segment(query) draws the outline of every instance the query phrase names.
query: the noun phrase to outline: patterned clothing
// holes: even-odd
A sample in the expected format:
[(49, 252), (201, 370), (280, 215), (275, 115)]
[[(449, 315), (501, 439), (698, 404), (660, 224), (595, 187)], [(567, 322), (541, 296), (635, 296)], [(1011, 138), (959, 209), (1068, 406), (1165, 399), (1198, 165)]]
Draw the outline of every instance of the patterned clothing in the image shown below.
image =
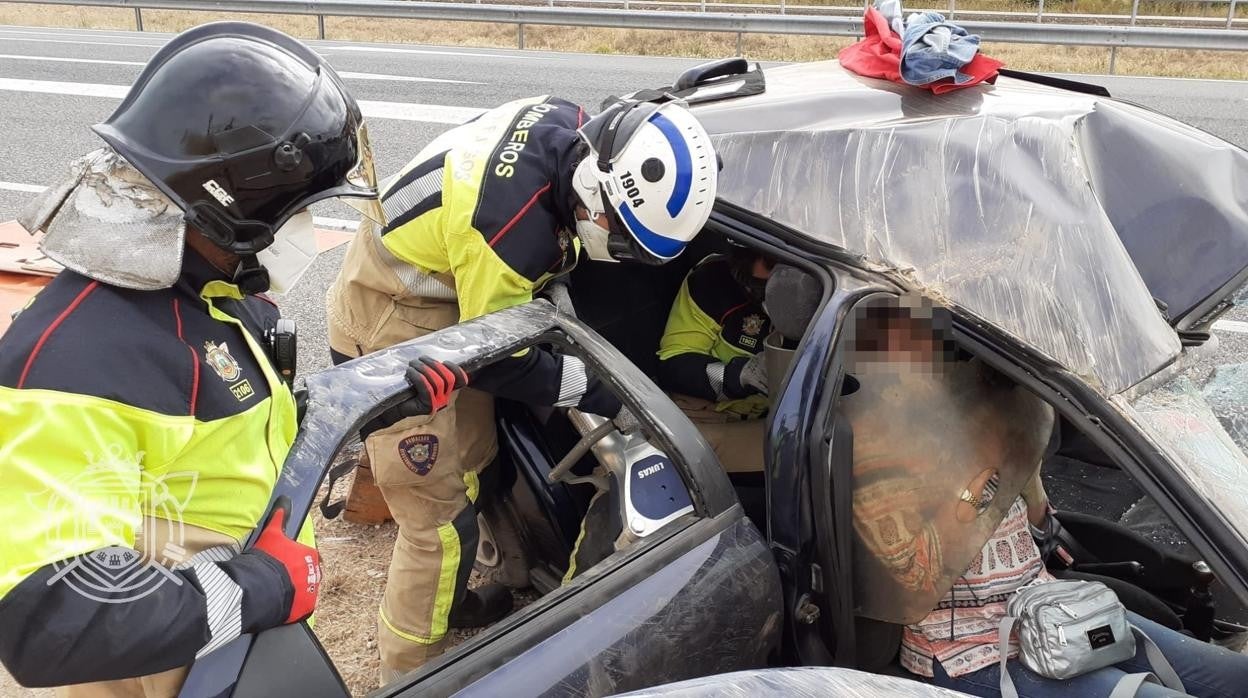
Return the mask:
[[(927, 677), (933, 677), (932, 658), (938, 659), (950, 677), (962, 676), (999, 662), (998, 625), (1006, 613), (1006, 604), (1016, 590), (1036, 579), (1053, 580), (1044, 565), (1030, 532), (1025, 501), (1019, 496), (998, 528), (951, 590), (928, 616), (904, 629), (900, 657), (902, 666), (912, 673)], [(1010, 658), (1016, 657), (1018, 651), (1016, 638), (1011, 638)]]

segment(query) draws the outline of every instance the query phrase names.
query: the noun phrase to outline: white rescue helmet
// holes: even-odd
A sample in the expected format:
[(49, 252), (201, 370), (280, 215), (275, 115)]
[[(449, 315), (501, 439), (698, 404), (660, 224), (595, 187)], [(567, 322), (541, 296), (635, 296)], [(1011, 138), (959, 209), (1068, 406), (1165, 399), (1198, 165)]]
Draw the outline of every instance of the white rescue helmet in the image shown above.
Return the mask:
[[(683, 103), (621, 100), (583, 125), (579, 132), (591, 150), (576, 167), (573, 186), (591, 219), (577, 222), (577, 232), (590, 258), (602, 261), (630, 260), (650, 264), (663, 264), (679, 256), (708, 220), (716, 194), (718, 163), (709, 135)], [(606, 212), (610, 228), (599, 227), (593, 219)]]

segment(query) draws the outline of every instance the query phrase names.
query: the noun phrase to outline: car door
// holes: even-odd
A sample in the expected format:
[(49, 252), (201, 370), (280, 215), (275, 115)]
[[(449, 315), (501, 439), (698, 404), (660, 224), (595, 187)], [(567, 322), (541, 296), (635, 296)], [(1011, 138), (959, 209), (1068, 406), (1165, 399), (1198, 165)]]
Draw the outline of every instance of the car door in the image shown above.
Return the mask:
[(853, 435), (846, 419), (835, 409), (839, 396), (852, 387), (853, 379), (844, 373), (841, 328), (852, 307), (865, 297), (892, 289), (851, 274), (837, 275), (835, 289), (816, 314), (795, 357), (769, 433), (769, 455), (777, 473), (769, 479), (770, 541), (785, 580), (786, 608), (789, 618), (785, 639), (801, 663), (853, 667), (877, 671), (892, 660), (896, 648), (897, 628), (856, 619), (853, 568), (852, 473)]
[[(763, 666), (778, 642), (781, 591), (775, 565), (760, 532), (747, 520), (727, 478), (706, 442), (683, 414), (648, 378), (598, 335), (574, 319), (555, 314), (549, 303), (539, 301), (494, 313), (361, 358), (307, 378), (307, 412), (273, 497), (289, 497), (295, 522), (303, 519), (334, 456), (364, 422), (402, 399), (407, 390), (403, 373), (408, 362), (419, 356), (455, 361), (470, 371), (531, 345), (545, 342), (577, 355), (632, 408), (679, 477), (668, 482), (691, 502), (690, 510), (629, 548), (620, 551), (418, 671), (380, 688), (376, 696), (513, 695), (606, 695), (693, 677)], [(344, 695), (312, 633), (301, 625), (258, 635), (233, 695)], [(298, 671), (271, 672), (273, 666), (299, 667)]]

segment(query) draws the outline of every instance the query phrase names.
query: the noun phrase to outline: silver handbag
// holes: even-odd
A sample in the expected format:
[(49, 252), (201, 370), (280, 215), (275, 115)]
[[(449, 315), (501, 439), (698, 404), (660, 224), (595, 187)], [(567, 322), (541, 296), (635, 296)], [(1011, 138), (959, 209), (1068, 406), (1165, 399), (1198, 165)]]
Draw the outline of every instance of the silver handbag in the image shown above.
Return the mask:
[(1078, 580), (1035, 581), (1017, 590), (1007, 605), (1007, 615), (999, 626), (1000, 672), (1000, 687), (1003, 698), (1017, 698), (1018, 694), (1006, 668), (1010, 636), (1015, 626), (1019, 628), (1019, 658), (1025, 667), (1042, 676), (1053, 679), (1068, 679), (1128, 660), (1136, 654), (1136, 637), (1144, 644), (1153, 673), (1130, 674), (1122, 679), (1112, 692), (1110, 698), (1131, 698), (1145, 681), (1153, 681), (1180, 692), (1184, 691), (1182, 682), (1154, 642), (1142, 631), (1127, 620), (1125, 609), (1113, 591), (1102, 583)]

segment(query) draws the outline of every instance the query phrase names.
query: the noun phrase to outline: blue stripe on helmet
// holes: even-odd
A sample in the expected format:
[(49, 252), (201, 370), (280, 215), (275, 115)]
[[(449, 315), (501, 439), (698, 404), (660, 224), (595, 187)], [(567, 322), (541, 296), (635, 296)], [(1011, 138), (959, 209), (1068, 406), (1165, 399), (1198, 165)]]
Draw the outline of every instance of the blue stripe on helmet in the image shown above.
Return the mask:
[(692, 182), (692, 158), (687, 144), (681, 135), (679, 128), (660, 111), (653, 114), (649, 119), (667, 139), (675, 157), (676, 163), (676, 180), (675, 185), (666, 205), (669, 216), (676, 217), (686, 204), (691, 190)]
[(678, 256), (687, 243), (681, 241), (662, 236), (643, 225), (627, 204), (621, 204), (618, 209), (620, 217), (626, 226), (640, 244), (653, 254), (662, 258), (668, 259)]

